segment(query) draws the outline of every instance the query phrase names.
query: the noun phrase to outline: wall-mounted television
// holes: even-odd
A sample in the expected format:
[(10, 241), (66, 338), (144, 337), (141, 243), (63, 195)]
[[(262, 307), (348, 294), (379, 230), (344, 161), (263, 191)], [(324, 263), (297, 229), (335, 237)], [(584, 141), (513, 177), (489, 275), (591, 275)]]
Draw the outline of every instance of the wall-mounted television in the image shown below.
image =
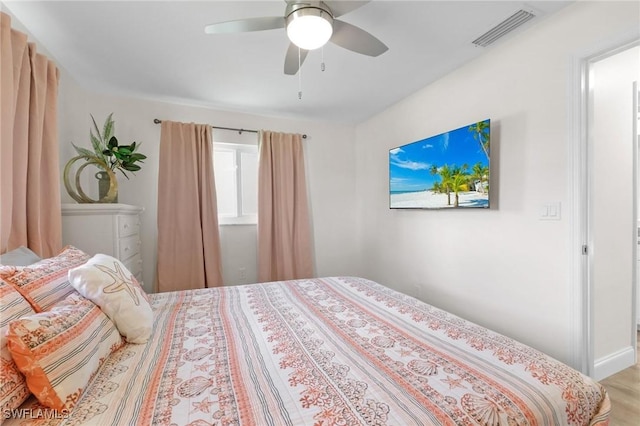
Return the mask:
[(389, 191), (390, 209), (446, 209), (489, 208), (490, 142), (490, 120), (486, 119), (424, 139), (394, 148), (389, 150)]

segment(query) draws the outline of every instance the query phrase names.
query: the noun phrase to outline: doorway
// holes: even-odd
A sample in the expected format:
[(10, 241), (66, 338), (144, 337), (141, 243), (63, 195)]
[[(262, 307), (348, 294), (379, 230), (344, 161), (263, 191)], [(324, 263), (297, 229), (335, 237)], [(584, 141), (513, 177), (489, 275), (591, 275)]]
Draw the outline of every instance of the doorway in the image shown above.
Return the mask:
[(636, 40), (584, 60), (583, 75), (583, 96), (584, 118), (582, 125), (584, 149), (581, 159), (584, 167), (580, 208), (582, 217), (583, 256), (581, 282), (584, 287), (583, 314), (586, 355), (584, 370), (598, 381), (632, 365), (636, 362), (638, 231), (638, 190), (637, 83), (640, 73), (640, 42)]

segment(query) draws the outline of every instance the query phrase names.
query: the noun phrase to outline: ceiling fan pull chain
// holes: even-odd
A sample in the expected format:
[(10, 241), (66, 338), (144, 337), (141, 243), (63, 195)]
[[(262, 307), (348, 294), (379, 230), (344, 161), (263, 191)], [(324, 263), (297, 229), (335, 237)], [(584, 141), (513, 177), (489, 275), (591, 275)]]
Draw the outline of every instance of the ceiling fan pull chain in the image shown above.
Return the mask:
[(302, 95), (301, 76), (301, 51), (299, 47), (298, 48), (298, 80), (299, 86), (298, 97), (301, 101)]
[(321, 50), (321, 71), (324, 72), (325, 70), (324, 53), (324, 47), (322, 47)]

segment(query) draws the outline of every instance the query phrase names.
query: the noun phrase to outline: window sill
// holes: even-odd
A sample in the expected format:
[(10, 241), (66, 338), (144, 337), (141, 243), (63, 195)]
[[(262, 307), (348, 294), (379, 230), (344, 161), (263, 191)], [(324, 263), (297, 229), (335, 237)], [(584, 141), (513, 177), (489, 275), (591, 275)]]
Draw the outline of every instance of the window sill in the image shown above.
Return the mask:
[(257, 225), (257, 215), (248, 215), (244, 216), (237, 217), (233, 216), (218, 216), (218, 221), (219, 225)]

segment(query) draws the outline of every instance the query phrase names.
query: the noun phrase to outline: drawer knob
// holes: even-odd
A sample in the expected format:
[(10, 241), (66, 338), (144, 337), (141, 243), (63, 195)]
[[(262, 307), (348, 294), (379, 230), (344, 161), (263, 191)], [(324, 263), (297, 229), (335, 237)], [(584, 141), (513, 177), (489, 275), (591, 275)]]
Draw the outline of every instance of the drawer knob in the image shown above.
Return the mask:
[(125, 223), (124, 225), (124, 229), (126, 229), (130, 226), (129, 225)]

